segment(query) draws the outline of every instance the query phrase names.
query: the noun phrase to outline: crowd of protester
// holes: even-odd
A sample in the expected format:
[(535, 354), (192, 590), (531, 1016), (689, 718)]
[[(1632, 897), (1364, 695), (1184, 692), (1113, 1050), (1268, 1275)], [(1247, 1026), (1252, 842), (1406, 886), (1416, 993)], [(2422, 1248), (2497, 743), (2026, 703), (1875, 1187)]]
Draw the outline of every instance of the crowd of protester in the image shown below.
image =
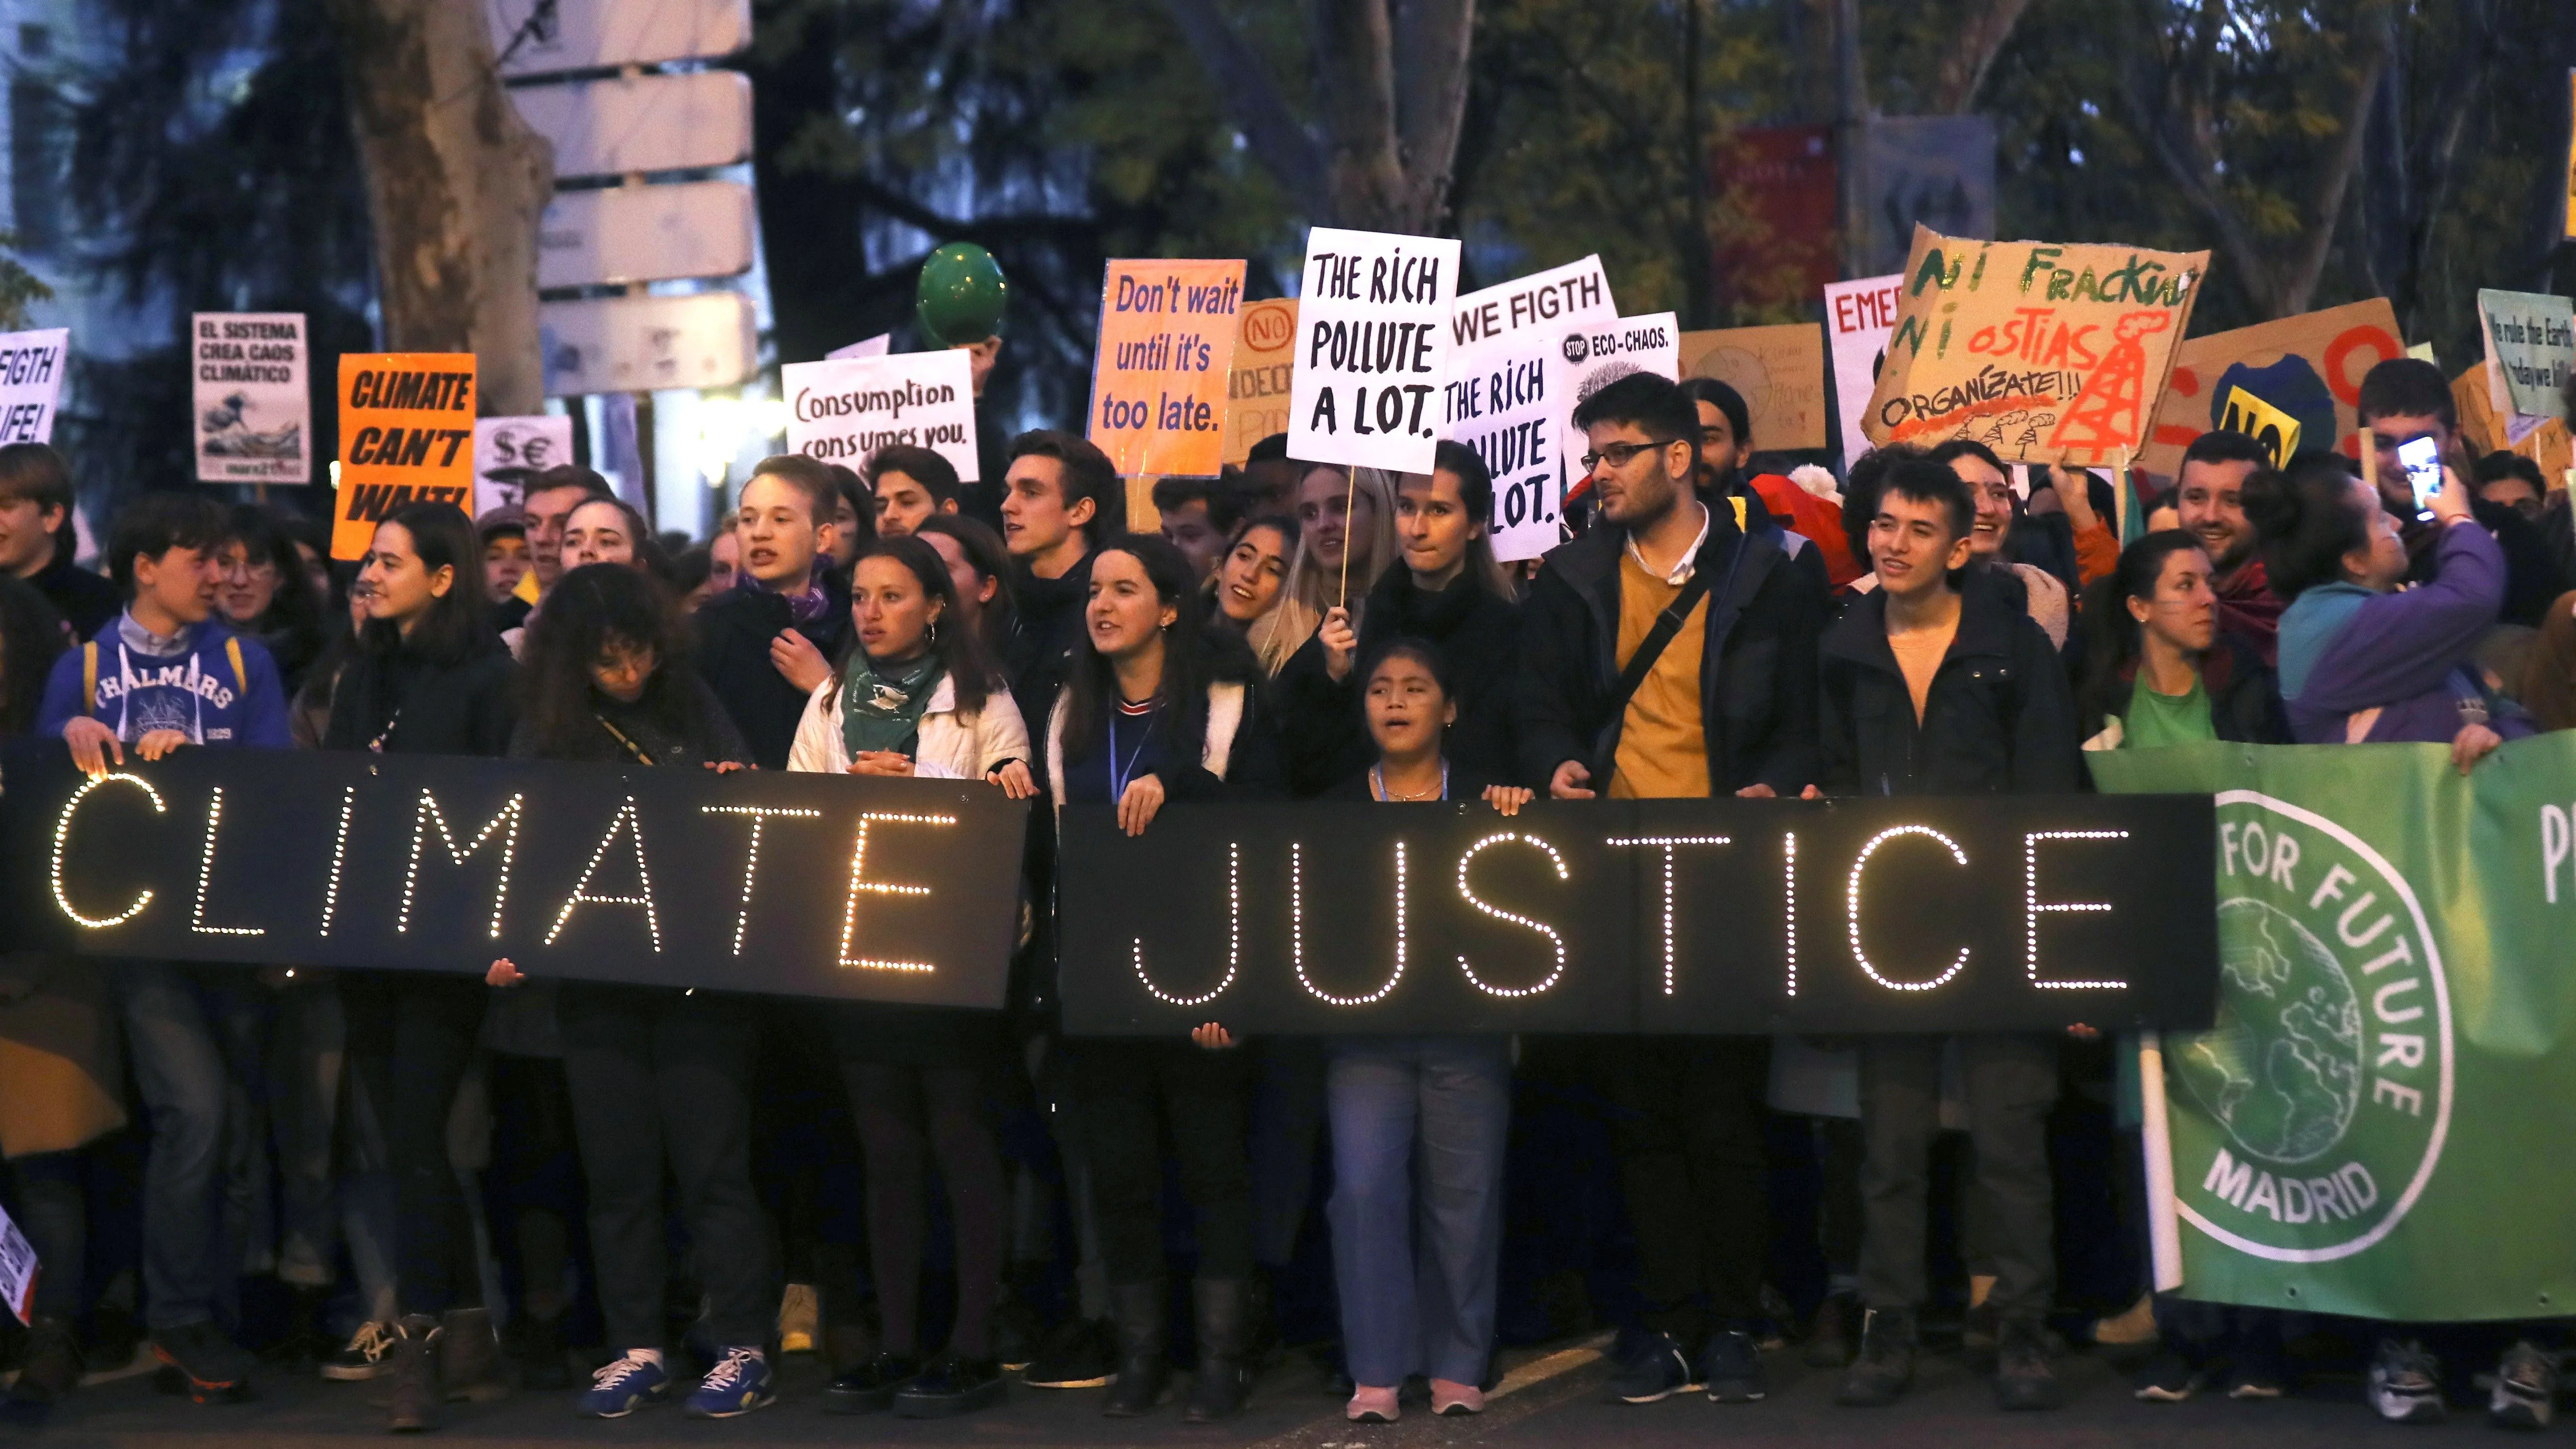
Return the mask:
[[(1177, 1407), (1193, 1423), (1231, 1417), (1283, 1340), (1316, 1340), (1353, 1422), (1481, 1411), (1500, 1341), (1614, 1323), (1616, 1398), (1759, 1401), (1789, 1344), (1853, 1407), (1897, 1402), (1925, 1343), (1957, 1337), (2010, 1410), (2055, 1407), (2069, 1338), (2136, 1353), (2139, 1398), (2277, 1398), (2338, 1334), (2381, 1416), (2422, 1421), (2480, 1392), (2499, 1423), (2548, 1422), (2560, 1327), (2339, 1323), (2149, 1294), (2135, 1116), (2114, 1109), (2121, 1053), (2086, 1033), (1871, 1039), (1384, 1037), (1250, 1039), (1218, 1017), (1173, 1040), (1067, 1038), (1057, 1026), (1055, 808), (1107, 804), (1134, 834), (1171, 806), (1262, 798), (1472, 802), (1508, 817), (1533, 800), (2063, 792), (2086, 788), (2081, 753), (2213, 741), (2443, 743), (2464, 773), (2506, 738), (2576, 726), (2576, 597), (2568, 497), (2519, 457), (2465, 455), (2447, 383), (2425, 362), (2374, 368), (2358, 395), (2369, 461), (2204, 434), (2124, 548), (2110, 481), (2063, 467), (2015, 471), (1975, 442), (1878, 449), (1847, 474), (1757, 472), (1745, 401), (1722, 383), (1628, 376), (1586, 399), (1574, 535), (1527, 566), (1495, 559), (1492, 479), (1473, 450), (1446, 442), (1421, 476), (1298, 462), (1272, 437), (1221, 479), (1156, 482), (1157, 534), (1128, 531), (1125, 481), (1076, 435), (1022, 434), (995, 485), (968, 490), (938, 452), (889, 446), (858, 473), (794, 455), (760, 463), (713, 540), (663, 539), (594, 472), (559, 466), (480, 519), (421, 502), (388, 513), (353, 569), (310, 521), (179, 490), (144, 493), (107, 526), (101, 574), (74, 565), (70, 473), (46, 445), (0, 447), (0, 738), (60, 739), (87, 771), (185, 748), (347, 750), (969, 779), (1033, 801), (1024, 940), (1006, 1012), (775, 1001), (717, 991), (550, 980), (507, 959), (429, 971), (299, 971), (18, 954), (0, 957), (0, 1187), (42, 1263), (11, 1402), (40, 1411), (146, 1344), (176, 1394), (238, 1400), (262, 1373), (385, 1382), (388, 1428), (432, 1428), (445, 1402), (556, 1388), (602, 1419), (678, 1399), (697, 1417), (740, 1416), (776, 1399), (781, 1355), (828, 1359), (827, 1411), (966, 1414), (1026, 1387), (1099, 1390), (1112, 1417)], [(2440, 445), (2450, 483), (2419, 509), (2396, 450), (2422, 436)]]

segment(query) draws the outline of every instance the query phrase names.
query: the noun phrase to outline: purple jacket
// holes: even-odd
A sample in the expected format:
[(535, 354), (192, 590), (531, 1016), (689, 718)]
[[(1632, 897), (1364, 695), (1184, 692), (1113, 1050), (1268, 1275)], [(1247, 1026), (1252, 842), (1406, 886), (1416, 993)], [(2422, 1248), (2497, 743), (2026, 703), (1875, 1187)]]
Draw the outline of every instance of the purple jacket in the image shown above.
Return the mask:
[[(2506, 567), (2502, 551), (2482, 527), (2469, 523), (2447, 527), (2437, 544), (2438, 577), (2406, 592), (2378, 594), (2340, 583), (2305, 591), (2281, 618), (2281, 689), (2294, 736), (2299, 743), (2345, 743), (2349, 716), (2373, 708), (2381, 711), (2364, 736), (2366, 742), (2450, 742), (2465, 723), (2460, 701), (2478, 696), (2474, 647), (2497, 622), (2505, 593)], [(2512, 739), (2533, 733), (2527, 718), (2499, 713), (2488, 721), (2498, 734)]]

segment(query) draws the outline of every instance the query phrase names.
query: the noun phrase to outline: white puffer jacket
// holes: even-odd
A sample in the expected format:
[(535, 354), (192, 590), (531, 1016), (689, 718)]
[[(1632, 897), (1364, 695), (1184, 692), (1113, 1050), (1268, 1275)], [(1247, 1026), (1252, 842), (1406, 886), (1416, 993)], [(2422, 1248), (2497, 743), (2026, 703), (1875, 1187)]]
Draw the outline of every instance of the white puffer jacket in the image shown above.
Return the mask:
[[(997, 685), (989, 691), (980, 711), (959, 713), (953, 679), (942, 676), (919, 722), (919, 743), (915, 758), (915, 773), (922, 777), (980, 779), (1004, 762), (1015, 759), (1034, 764), (1026, 725), (1009, 692)], [(839, 702), (842, 681), (833, 677), (813, 692), (795, 735), (787, 767), (790, 771), (846, 773), (851, 763), (843, 734)]]

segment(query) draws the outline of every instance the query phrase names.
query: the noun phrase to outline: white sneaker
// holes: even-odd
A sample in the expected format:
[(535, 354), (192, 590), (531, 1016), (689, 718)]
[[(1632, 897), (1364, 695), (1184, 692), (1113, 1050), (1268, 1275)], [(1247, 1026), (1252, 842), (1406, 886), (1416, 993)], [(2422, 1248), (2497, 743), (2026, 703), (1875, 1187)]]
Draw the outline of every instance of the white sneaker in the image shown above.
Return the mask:
[(813, 1284), (791, 1283), (786, 1284), (777, 1320), (780, 1351), (785, 1354), (815, 1352), (820, 1333), (819, 1295)]
[(2500, 1363), (2490, 1397), (2489, 1412), (2491, 1421), (2501, 1427), (2544, 1429), (2551, 1423), (2558, 1384), (2558, 1367), (2554, 1356), (2524, 1339), (2507, 1350)]
[(2436, 1423), (2444, 1419), (2445, 1407), (2440, 1385), (2438, 1360), (2414, 1340), (2382, 1340), (2368, 1371), (2367, 1397), (2374, 1411), (2386, 1421), (2405, 1423)]

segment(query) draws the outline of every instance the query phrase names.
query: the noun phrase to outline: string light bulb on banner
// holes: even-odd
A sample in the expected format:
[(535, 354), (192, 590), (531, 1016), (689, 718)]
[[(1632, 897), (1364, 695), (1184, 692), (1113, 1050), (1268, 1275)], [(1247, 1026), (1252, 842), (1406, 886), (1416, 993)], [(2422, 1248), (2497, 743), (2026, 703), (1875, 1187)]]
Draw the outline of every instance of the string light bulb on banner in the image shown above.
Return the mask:
[(2047, 989), (2127, 990), (2128, 982), (2121, 980), (2053, 980), (2041, 978), (2039, 967), (2039, 934), (2041, 913), (2108, 913), (2114, 908), (2105, 902), (2040, 902), (2038, 898), (2038, 842), (2045, 840), (2118, 840), (2130, 837), (2126, 830), (2063, 831), (2028, 832), (2025, 837), (2025, 896), (2027, 943), (2026, 969), (2032, 986)]
[[(1239, 843), (1229, 842), (1229, 942), (1228, 969), (1217, 986), (1202, 995), (1191, 997), (1167, 992), (1152, 979), (1146, 968), (1141, 936), (1133, 938), (1134, 959), (1136, 975), (1149, 994), (1165, 1004), (1181, 1007), (1198, 1007), (1213, 1001), (1231, 987), (1237, 976), (1240, 960), (1242, 911), (1240, 877)], [(1302, 961), (1299, 974), (1303, 980)]]
[[(652, 948), (658, 955), (661, 945), (652, 888), (641, 832), (640, 815), (635, 799), (628, 795), (615, 816), (543, 941), (551, 947), (580, 903), (641, 906), (645, 912)], [(640, 893), (634, 896), (591, 896), (586, 893), (587, 885), (621, 830), (630, 830)], [(496, 898), (495, 935), (498, 931), (498, 906)], [(516, 809), (518, 798), (513, 796), (512, 809)]]
[(343, 800), (335, 834), (330, 867), (320, 919), (318, 934), (325, 937), (330, 935), (336, 909), (355, 801), (356, 786), (344, 786)]
[(1365, 1006), (1386, 998), (1399, 984), (1407, 965), (1407, 924), (1406, 920), (1407, 862), (1403, 841), (1397, 840), (1395, 848), (1395, 945), (1393, 973), (1382, 984), (1369, 993), (1345, 997), (1335, 996), (1321, 989), (1307, 973), (1303, 955), (1302, 868), (1302, 845), (1291, 842), (1292, 963), (1299, 981), (1310, 994), (1328, 1004), (1341, 1007)]
[(216, 851), (217, 837), (223, 805), (223, 788), (218, 784), (212, 790), (190, 930), (198, 933), (255, 936), (266, 934), (264, 928), (254, 927), (207, 925), (204, 920)]
[(1951, 966), (1932, 979), (1913, 982), (1898, 981), (1882, 974), (1863, 952), (1859, 914), (1859, 898), (1862, 874), (1873, 853), (1887, 840), (1908, 835), (1926, 836), (1946, 847), (1958, 865), (1964, 867), (1969, 863), (1963, 850), (1950, 837), (1927, 825), (1907, 824), (1888, 828), (1871, 837), (1859, 852), (1849, 876), (1847, 886), (1847, 911), (1850, 943), (1855, 963), (1874, 981), (1888, 989), (1910, 992), (1930, 991), (1946, 984), (1957, 976), (1969, 959), (1970, 949), (1963, 944)]
[(63, 885), (63, 863), (68, 833), (77, 810), (95, 789), (111, 783), (124, 783), (143, 789), (156, 814), (166, 814), (166, 807), (158, 790), (138, 775), (119, 771), (89, 777), (70, 797), (58, 818), (52, 841), (50, 875), (54, 899), (67, 917), (87, 929), (103, 929), (124, 924), (139, 915), (155, 897), (150, 888), (141, 889), (124, 910), (113, 916), (93, 918), (82, 915), (69, 901)]
[(1491, 917), (1532, 930), (1548, 938), (1554, 950), (1554, 967), (1546, 978), (1534, 985), (1520, 988), (1496, 987), (1479, 977), (1463, 952), (1458, 957), (1459, 967), (1471, 984), (1488, 994), (1504, 998), (1527, 998), (1547, 991), (1562, 977), (1567, 960), (1563, 939), (1555, 929), (1539, 921), (1500, 909), (1476, 896), (1466, 879), (1471, 863), (1477, 855), (1491, 846), (1516, 842), (1531, 845), (1546, 853), (1561, 882), (1571, 877), (1558, 850), (1540, 838), (1511, 831), (1487, 835), (1462, 854), (1457, 869), (1457, 883), (1460, 894), (1471, 906)]
[(732, 954), (738, 957), (742, 954), (753, 896), (764, 824), (768, 817), (820, 818), (821, 812), (815, 809), (799, 808), (722, 805), (701, 807), (702, 813), (743, 815), (751, 819), (751, 827), (739, 909), (733, 937)]
[(1663, 896), (1662, 942), (1663, 946), (1663, 994), (1669, 997), (1676, 993), (1676, 956), (1675, 853), (1678, 848), (1688, 846), (1722, 846), (1732, 843), (1726, 836), (1686, 836), (1682, 837), (1608, 837), (1605, 843), (1614, 847), (1659, 847), (1663, 856), (1662, 886)]
[(940, 826), (955, 826), (957, 816), (878, 812), (863, 812), (856, 828), (844, 925), (836, 964), (846, 968), (929, 973), (937, 968), (931, 962), (851, 957), (860, 894), (864, 892), (888, 895), (926, 897), (933, 893), (929, 887), (865, 880), (863, 874), (870, 826), (877, 823)]
[[(502, 809), (475, 834), (470, 843), (461, 851), (431, 791), (423, 787), (415, 812), (415, 821), (396, 932), (407, 933), (414, 902), (416, 880), (428, 829), (434, 826), (453, 866), (461, 868), (499, 829), (504, 832), (489, 928), (489, 938), (498, 940), (502, 933), (502, 919), (520, 823), (524, 813), (524, 794), (513, 794)], [(338, 857), (335, 853), (333, 893), (336, 897)], [(328, 928), (328, 915), (326, 911), (325, 934)], [(345, 837), (345, 813), (342, 828)]]

